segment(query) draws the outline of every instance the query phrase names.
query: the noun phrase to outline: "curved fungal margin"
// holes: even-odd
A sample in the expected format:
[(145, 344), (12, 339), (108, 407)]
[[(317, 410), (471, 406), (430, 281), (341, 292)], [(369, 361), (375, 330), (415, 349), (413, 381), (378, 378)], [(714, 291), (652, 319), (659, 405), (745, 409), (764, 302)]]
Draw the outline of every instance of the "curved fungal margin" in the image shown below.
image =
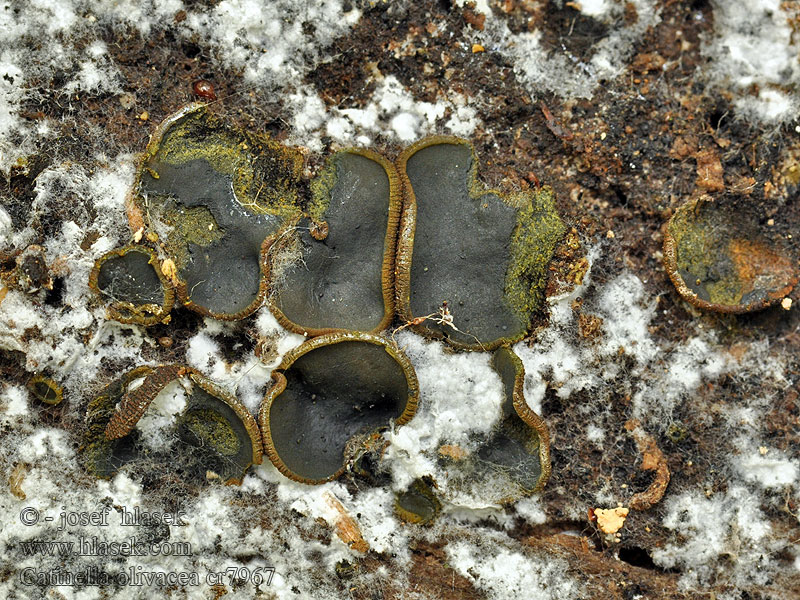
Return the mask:
[(36, 374), (27, 382), (27, 388), (36, 399), (45, 404), (53, 406), (60, 404), (63, 399), (63, 388), (51, 378), (41, 374)]
[(484, 190), (477, 180), (477, 159), (470, 141), (453, 137), (437, 136), (422, 140), (406, 149), (398, 159), (398, 169), (404, 188), (405, 201), (398, 244), (397, 271), (397, 307), (400, 317), (420, 333), (429, 337), (443, 338), (455, 347), (470, 350), (492, 350), (502, 345), (522, 339), (529, 331), (534, 313), (540, 309), (543, 302), (549, 262), (566, 229), (555, 209), (552, 190), (545, 188), (533, 193), (502, 194), (494, 190)]
[(431, 524), (441, 511), (441, 503), (436, 496), (430, 483), (421, 478), (412, 482), (408, 489), (397, 494), (395, 500), (395, 512), (403, 522), (424, 525)]
[(768, 239), (753, 216), (744, 214), (703, 195), (680, 206), (665, 227), (664, 242), (664, 263), (671, 280), (682, 297), (691, 304), (701, 309), (724, 313), (743, 313), (761, 309), (781, 301), (798, 283), (798, 272), (794, 261), (780, 244)]
[(504, 388), (503, 418), (488, 442), (479, 453), (479, 457), (487, 462), (510, 467), (509, 473), (525, 496), (541, 490), (549, 478), (551, 472), (549, 431), (543, 419), (528, 406), (523, 393), (525, 374), (524, 367), (520, 358), (509, 347), (501, 347), (492, 356), (492, 367), (500, 375)]
[(282, 474), (301, 483), (317, 484), (332, 480), (343, 474), (350, 459), (358, 456), (364, 445), (370, 443), (376, 432), (391, 425), (400, 426), (408, 422), (416, 412), (419, 393), (418, 381), (408, 358), (397, 348), (378, 336), (364, 333), (351, 332), (329, 334), (312, 339), (287, 354), (277, 369), (272, 373), (273, 385), (265, 397), (259, 413), (259, 418), (266, 454)]
[[(307, 214), (299, 223), (291, 243), (301, 258), (283, 269), (273, 264), (273, 287), (270, 297), (270, 306), (278, 321), (286, 328), (297, 333), (314, 336), (345, 330), (376, 333), (388, 327), (394, 315), (394, 266), (397, 230), (402, 206), (399, 178), (393, 165), (380, 155), (368, 150), (348, 149), (335, 154), (311, 184), (312, 201)], [(283, 253), (275, 253), (279, 261)]]
[(262, 459), (262, 443), (260, 433), (253, 417), (238, 400), (193, 369), (180, 365), (141, 366), (130, 371), (109, 385), (88, 405), (85, 443), (82, 448), (88, 470), (99, 477), (111, 477), (121, 466), (153, 455), (142, 448), (136, 426), (150, 404), (166, 386), (178, 379), (187, 391), (186, 405), (172, 426), (172, 433), (181, 447), (162, 457), (156, 456), (171, 466), (180, 465), (180, 471), (202, 482), (211, 472), (228, 484), (240, 484), (246, 471), (251, 464), (260, 464)]
[(127, 246), (122, 248), (111, 250), (96, 261), (89, 277), (89, 287), (100, 296), (110, 301), (107, 311), (110, 318), (123, 323), (149, 325), (168, 322), (174, 301), (174, 291), (170, 283), (162, 271), (156, 253), (146, 246)]
[(116, 410), (116, 403), (128, 392), (128, 387), (137, 380), (145, 377), (152, 371), (151, 367), (142, 366), (131, 370), (106, 386), (103, 391), (90, 401), (87, 409), (84, 442), (80, 449), (89, 472), (99, 477), (109, 478), (115, 474), (120, 467), (134, 459), (137, 455), (136, 444), (137, 433), (115, 440), (108, 439), (105, 434), (109, 422)]
[(457, 497), (463, 495), (491, 505), (507, 505), (542, 489), (551, 474), (549, 432), (541, 417), (528, 407), (523, 395), (524, 369), (522, 362), (509, 347), (500, 347), (492, 356), (492, 367), (500, 376), (504, 389), (501, 419), (481, 442), (476, 451), (468, 454), (462, 450), (454, 452), (452, 447), (445, 446), (439, 449), (440, 462), (448, 474), (448, 486)]
[(128, 204), (129, 220), (149, 229), (148, 233), (164, 239), (164, 249), (175, 264), (178, 296), (184, 305), (204, 315), (227, 320), (240, 320), (257, 310), (266, 296), (268, 253), (272, 245), (300, 215), (298, 193), (302, 162), (301, 155), (262, 135), (233, 129), (214, 116), (204, 104), (195, 103), (184, 108), (165, 120), (151, 138), (138, 170), (133, 195)]

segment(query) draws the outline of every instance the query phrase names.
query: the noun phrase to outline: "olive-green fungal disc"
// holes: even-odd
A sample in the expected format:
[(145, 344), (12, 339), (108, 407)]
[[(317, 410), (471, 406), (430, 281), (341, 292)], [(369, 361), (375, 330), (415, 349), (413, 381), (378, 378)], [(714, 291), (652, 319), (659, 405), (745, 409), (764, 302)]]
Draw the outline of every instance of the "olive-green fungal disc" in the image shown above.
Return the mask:
[(253, 417), (237, 399), (197, 373), (191, 373), (190, 378), (194, 384), (185, 409), (178, 418), (177, 431), (180, 438), (188, 447), (186, 451), (192, 453), (205, 470), (215, 473), (227, 484), (240, 484), (249, 465), (262, 463), (263, 446), (259, 430)]
[(682, 297), (699, 308), (724, 313), (742, 313), (760, 309), (781, 301), (799, 281), (796, 263), (779, 239), (769, 237), (767, 232), (759, 224), (760, 216), (741, 209), (741, 203), (732, 203), (724, 199), (718, 201), (705, 196), (688, 201), (678, 208), (666, 227), (664, 243), (664, 261), (667, 272)]
[[(212, 473), (228, 484), (239, 484), (250, 464), (260, 464), (262, 457), (262, 443), (260, 433), (253, 417), (238, 400), (189, 367), (177, 365), (154, 367), (139, 367), (127, 373), (111, 384), (89, 404), (85, 442), (82, 449), (88, 470), (99, 477), (111, 477), (124, 465), (131, 463), (153, 463), (153, 468), (172, 469), (179, 477), (201, 484)], [(108, 424), (119, 409), (118, 404), (126, 395), (137, 389), (138, 382), (157, 372), (176, 374), (173, 380), (184, 377), (189, 389), (185, 410), (175, 419), (174, 434), (177, 441), (167, 455), (141, 447), (139, 430), (133, 427), (127, 435), (110, 440), (107, 434)], [(166, 384), (154, 387), (152, 400)]]
[(490, 504), (507, 504), (538, 491), (543, 487), (550, 475), (549, 432), (543, 420), (527, 404), (523, 396), (524, 368), (520, 359), (507, 347), (500, 347), (492, 356), (492, 366), (500, 376), (504, 389), (501, 419), (474, 453), (462, 459), (454, 461), (443, 459), (449, 478), (449, 485), (464, 494)]
[(50, 378), (40, 374), (32, 377), (27, 384), (27, 387), (36, 399), (46, 404), (56, 406), (63, 400), (63, 388)]
[(335, 333), (314, 338), (287, 354), (281, 364), (272, 374), (274, 384), (267, 394), (260, 410), (259, 419), (267, 456), (284, 475), (300, 482), (314, 484), (332, 480), (343, 473), (348, 456), (355, 456), (370, 435), (390, 425), (401, 425), (409, 421), (417, 410), (418, 384), (413, 368), (405, 355), (380, 337), (361, 333)]
[(411, 146), (399, 158), (399, 172), (404, 184), (404, 209), (398, 244), (397, 273), (397, 305), (400, 316), (423, 334), (444, 338), (457, 347), (489, 350), (507, 342), (521, 339), (530, 328), (532, 316), (542, 305), (548, 265), (556, 245), (566, 230), (555, 209), (552, 191), (547, 188), (535, 192), (510, 196), (482, 189), (476, 178), (477, 161), (470, 142), (457, 138), (433, 137)]
[(388, 327), (394, 312), (394, 259), (401, 204), (399, 179), (393, 165), (375, 153), (361, 150), (346, 150), (334, 155), (320, 175), (312, 183), (313, 201), (309, 217), (300, 221), (297, 235), (302, 257), (291, 266), (285, 268), (277, 279), (270, 301), (273, 311), (281, 324), (293, 331), (312, 336), (339, 330), (377, 332)]
[(89, 287), (110, 302), (108, 310), (110, 318), (124, 323), (153, 324), (167, 320), (174, 301), (174, 291), (160, 269), (157, 257), (151, 249), (143, 246), (127, 246), (107, 253), (97, 260), (90, 274)]
[(401, 520), (409, 523), (422, 524), (432, 523), (441, 510), (441, 503), (437, 498), (431, 487), (424, 481), (419, 479), (414, 481), (408, 489), (397, 494), (395, 502), (395, 511)]
[(184, 304), (202, 314), (224, 319), (240, 319), (253, 312), (262, 303), (266, 290), (266, 255), (281, 226), (299, 215), (297, 193), (301, 162), (300, 155), (264, 137), (237, 131), (225, 125), (201, 106), (191, 105), (165, 121), (151, 142), (139, 171), (136, 200), (142, 212), (170, 230), (165, 244), (176, 265), (179, 282), (178, 292)]

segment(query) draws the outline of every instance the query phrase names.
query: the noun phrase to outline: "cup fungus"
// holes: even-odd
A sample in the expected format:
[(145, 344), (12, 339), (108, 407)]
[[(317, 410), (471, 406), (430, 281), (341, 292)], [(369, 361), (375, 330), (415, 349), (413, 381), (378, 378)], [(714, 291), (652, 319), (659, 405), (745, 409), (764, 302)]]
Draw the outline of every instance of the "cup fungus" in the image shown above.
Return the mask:
[[(239, 484), (250, 464), (260, 464), (262, 457), (261, 437), (254, 419), (238, 400), (189, 367), (178, 365), (139, 366), (113, 382), (89, 404), (87, 415), (87, 431), (83, 451), (89, 471), (100, 477), (110, 477), (123, 465), (136, 461), (162, 461), (183, 476), (196, 481), (203, 481), (211, 474), (229, 484)], [(175, 446), (162, 454), (143, 448), (140, 433), (136, 426), (150, 404), (165, 387), (178, 379), (186, 391), (186, 405), (171, 426), (170, 436), (175, 439)]]
[(524, 370), (522, 362), (509, 347), (501, 347), (493, 353), (492, 366), (501, 378), (505, 393), (500, 420), (474, 453), (459, 455), (440, 452), (440, 460), (446, 467), (448, 475), (448, 488), (490, 504), (508, 504), (540, 490), (545, 484), (550, 475), (549, 432), (545, 423), (527, 404), (523, 396)]
[[(548, 265), (565, 231), (550, 189), (510, 195), (483, 189), (477, 181), (477, 159), (469, 141), (445, 136), (425, 139), (403, 151), (396, 166), (372, 151), (351, 149), (337, 152), (311, 184), (312, 199), (302, 211), (299, 202), (301, 156), (264, 137), (227, 128), (204, 105), (192, 104), (165, 120), (155, 133), (142, 160), (128, 208), (128, 219), (140, 240), (143, 232), (169, 256), (170, 270), (160, 269), (154, 251), (138, 246), (113, 251), (98, 261), (92, 273), (91, 287), (113, 301), (110, 310), (118, 320), (145, 324), (166, 320), (172, 301), (170, 278), (182, 303), (203, 315), (232, 320), (249, 316), (270, 292), (270, 308), (284, 327), (313, 338), (283, 357), (259, 411), (259, 427), (242, 405), (189, 367), (177, 365), (141, 367), (121, 376), (89, 404), (84, 452), (90, 471), (105, 477), (131, 461), (167, 462), (192, 478), (211, 472), (229, 483), (240, 482), (249, 465), (260, 462), (263, 449), (282, 474), (310, 485), (335, 479), (345, 471), (368, 474), (385, 449), (382, 429), (407, 423), (416, 412), (419, 392), (416, 375), (406, 355), (375, 333), (386, 330), (396, 314), (417, 331), (466, 350), (497, 350), (492, 361), (507, 391), (501, 421), (474, 453), (439, 450), (443, 460), (455, 460), (450, 478), (484, 495), (492, 503), (505, 503), (541, 488), (549, 475), (549, 439), (546, 425), (526, 404), (522, 394), (523, 364), (505, 345), (526, 336), (544, 298)], [(143, 417), (154, 399), (177, 380), (187, 391), (186, 407), (171, 423), (171, 437), (184, 447), (156, 450), (144, 444)], [(417, 480), (396, 502), (397, 513), (408, 522), (429, 523), (442, 508), (429, 481)]]
[(323, 171), (311, 184), (313, 197), (308, 217), (303, 219), (296, 230), (294, 242), (299, 248), (303, 258), (284, 270), (274, 283), (274, 290), (270, 299), (272, 309), (280, 323), (294, 332), (312, 336), (343, 330), (378, 332), (390, 324), (394, 311), (394, 260), (397, 230), (401, 208), (401, 199), (399, 179), (393, 165), (375, 152), (352, 149), (336, 153)]
[(667, 272), (681, 296), (690, 303), (702, 309), (725, 313), (742, 313), (757, 310), (779, 302), (791, 291), (798, 281), (798, 272), (794, 263), (780, 243), (769, 239), (758, 225), (757, 218), (722, 202), (705, 196), (685, 202), (675, 213), (666, 227), (664, 242), (664, 261)]
[(155, 252), (144, 246), (129, 246), (113, 250), (98, 259), (90, 273), (89, 288), (110, 301), (108, 309), (109, 317), (123, 323), (135, 323), (147, 325), (168, 321), (174, 300), (174, 292), (168, 280), (162, 272)]
[(420, 141), (405, 150), (398, 160), (400, 176), (404, 186), (405, 201), (398, 245), (397, 272), (397, 305), (400, 316), (420, 333), (434, 337), (443, 337), (454, 346), (474, 350), (492, 350), (505, 343), (522, 339), (531, 326), (532, 315), (542, 306), (548, 264), (565, 228), (555, 209), (552, 191), (548, 187), (532, 193), (510, 195), (484, 190), (477, 180), (477, 160), (471, 144), (463, 139), (437, 136)]
[(302, 162), (299, 154), (262, 135), (234, 130), (224, 125), (202, 104), (191, 104), (165, 120), (151, 139), (138, 172), (133, 202), (140, 221), (166, 239), (166, 250), (176, 265), (178, 295), (186, 306), (204, 315), (231, 320), (244, 318), (258, 308), (265, 296), (267, 254), (273, 241), (280, 237), (282, 226), (299, 216), (297, 189)]
[(441, 510), (441, 503), (437, 498), (430, 484), (422, 479), (417, 479), (404, 491), (397, 494), (395, 502), (395, 511), (400, 519), (405, 522), (424, 525), (430, 523), (437, 517)]
[(321, 483), (335, 479), (345, 471), (349, 459), (355, 457), (363, 445), (392, 423), (397, 426), (406, 424), (416, 412), (418, 396), (418, 382), (412, 366), (404, 354), (380, 337), (368, 334), (351, 332), (330, 334), (314, 338), (288, 353), (272, 375), (273, 383), (262, 404), (259, 419), (267, 455), (280, 472), (294, 480), (311, 484)]
[(43, 375), (39, 374), (34, 376), (27, 382), (27, 388), (36, 399), (43, 403), (54, 406), (60, 404), (63, 399), (63, 388), (52, 379)]

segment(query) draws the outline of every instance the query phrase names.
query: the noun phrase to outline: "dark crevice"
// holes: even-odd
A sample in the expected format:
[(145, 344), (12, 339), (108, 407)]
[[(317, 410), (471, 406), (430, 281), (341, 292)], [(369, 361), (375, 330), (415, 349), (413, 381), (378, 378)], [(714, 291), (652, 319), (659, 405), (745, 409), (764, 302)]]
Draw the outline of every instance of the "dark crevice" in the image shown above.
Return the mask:
[(545, 391), (545, 398), (542, 404), (542, 414), (547, 415), (553, 415), (562, 413), (566, 410), (563, 402), (557, 395), (555, 390), (549, 387)]
[(53, 279), (52, 289), (48, 290), (45, 296), (45, 303), (50, 306), (57, 307), (62, 304), (65, 290), (65, 283), (63, 278), (60, 277)]
[(181, 49), (186, 57), (192, 59), (196, 57), (200, 54), (201, 50), (199, 46), (190, 42), (186, 42), (181, 45)]
[(617, 185), (611, 185), (610, 188), (614, 194), (616, 198), (616, 202), (619, 206), (628, 207), (628, 197), (626, 193), (621, 186)]
[(254, 343), (246, 336), (239, 335), (239, 331), (230, 335), (223, 333), (216, 335), (212, 338), (218, 345), (222, 356), (226, 361), (235, 362), (242, 360), (253, 348)]
[(533, 526), (526, 531), (526, 535), (540, 537), (550, 536), (559, 534), (574, 535), (577, 537), (579, 534), (585, 537), (589, 536), (592, 531), (586, 522), (573, 520), (564, 519)]
[(618, 553), (618, 558), (622, 561), (636, 567), (653, 570), (664, 571), (656, 566), (652, 558), (646, 549), (639, 547), (628, 547), (622, 546)]
[(714, 131), (718, 130), (722, 123), (725, 118), (729, 116), (726, 111), (719, 109), (715, 109), (709, 116), (708, 122), (711, 127)]

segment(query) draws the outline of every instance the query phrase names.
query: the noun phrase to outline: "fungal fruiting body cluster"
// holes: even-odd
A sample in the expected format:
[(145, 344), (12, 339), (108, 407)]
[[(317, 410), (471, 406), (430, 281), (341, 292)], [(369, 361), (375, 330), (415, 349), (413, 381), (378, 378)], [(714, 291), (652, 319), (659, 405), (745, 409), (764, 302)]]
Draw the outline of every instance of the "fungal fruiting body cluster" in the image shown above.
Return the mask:
[[(87, 413), (87, 432), (83, 452), (88, 469), (98, 476), (111, 476), (124, 464), (137, 460), (166, 464), (187, 480), (197, 482), (205, 480), (212, 473), (227, 483), (241, 483), (245, 471), (252, 464), (260, 464), (263, 452), (260, 433), (253, 417), (237, 399), (191, 368), (179, 364), (137, 367), (109, 384), (89, 405)], [(171, 437), (176, 443), (157, 449), (140, 442), (141, 433), (135, 427), (159, 392), (173, 383), (179, 384), (185, 392), (184, 404), (172, 428)]]
[[(437, 482), (429, 475), (415, 479), (396, 499), (396, 510), (404, 520), (425, 523), (437, 514), (448, 489), (494, 505), (508, 503), (542, 488), (550, 473), (548, 429), (523, 398), (524, 368), (509, 345), (528, 336), (545, 297), (554, 252), (577, 245), (577, 233), (565, 231), (549, 187), (514, 195), (483, 189), (477, 178), (477, 159), (469, 141), (440, 135), (412, 144), (394, 162), (370, 150), (348, 149), (334, 153), (305, 187), (300, 153), (257, 133), (235, 131), (201, 104), (191, 105), (170, 116), (157, 130), (142, 158), (127, 208), (134, 244), (107, 252), (92, 269), (89, 286), (107, 302), (110, 319), (147, 326), (169, 323), (175, 302), (207, 317), (240, 321), (265, 303), (281, 325), (308, 338), (275, 368), (256, 421), (237, 399), (185, 365), (140, 366), (112, 382), (89, 406), (84, 454), (89, 470), (103, 477), (134, 461), (167, 461), (181, 449), (148, 446), (140, 425), (151, 402), (169, 386), (181, 397), (171, 435), (195, 457), (180, 463), (182, 476), (192, 481), (216, 477), (228, 483), (240, 482), (249, 465), (261, 463), (262, 453), (286, 476), (309, 485), (332, 480), (346, 472), (378, 482), (387, 475), (380, 465), (387, 443), (382, 432), (409, 422), (415, 414), (421, 395), (415, 371), (394, 338), (405, 327), (460, 350), (493, 352), (491, 364), (504, 386), (499, 422), (469, 450), (453, 444), (440, 445), (434, 458), (446, 480)], [(665, 265), (681, 296), (702, 309), (740, 313), (768, 306), (784, 297), (798, 282), (798, 271), (782, 246), (759, 229), (758, 220), (734, 215), (726, 204), (704, 197), (687, 201), (665, 227)], [(58, 402), (61, 390), (54, 381), (40, 377), (35, 391), (43, 402)], [(580, 261), (571, 266), (566, 280), (578, 284), (585, 269)]]
[[(173, 429), (180, 443), (203, 449), (203, 459), (187, 469), (188, 478), (211, 474), (227, 482), (239, 482), (248, 466), (260, 462), (262, 450), (284, 475), (306, 483), (329, 481), (347, 471), (376, 474), (370, 455), (379, 461), (386, 443), (380, 432), (407, 423), (416, 412), (420, 388), (412, 365), (391, 336), (392, 325), (445, 341), (455, 349), (495, 352), (492, 363), (502, 379), (506, 396), (500, 421), (473, 456), (462, 450), (448, 454), (454, 482), (503, 504), (541, 488), (549, 476), (549, 435), (543, 421), (527, 405), (522, 395), (523, 368), (508, 345), (527, 336), (544, 299), (549, 263), (565, 232), (550, 189), (511, 195), (481, 188), (477, 180), (477, 161), (469, 141), (450, 137), (431, 137), (407, 148), (394, 163), (372, 151), (352, 149), (336, 152), (308, 186), (310, 199), (303, 201), (300, 154), (256, 133), (242, 133), (227, 126), (202, 104), (185, 107), (161, 125), (144, 153), (127, 207), (135, 244), (109, 252), (96, 263), (89, 284), (108, 304), (108, 317), (127, 323), (168, 323), (174, 302), (203, 315), (226, 320), (244, 319), (265, 302), (283, 327), (309, 337), (277, 366), (256, 423), (236, 398), (218, 388), (193, 369), (179, 365), (142, 366), (114, 381), (90, 404), (85, 454), (90, 470), (104, 477), (143, 454), (136, 427), (154, 398), (169, 385), (181, 385), (184, 400)], [(398, 499), (398, 511), (410, 520), (425, 521), (439, 510), (432, 480), (420, 479)], [(413, 505), (425, 514), (411, 517)]]

